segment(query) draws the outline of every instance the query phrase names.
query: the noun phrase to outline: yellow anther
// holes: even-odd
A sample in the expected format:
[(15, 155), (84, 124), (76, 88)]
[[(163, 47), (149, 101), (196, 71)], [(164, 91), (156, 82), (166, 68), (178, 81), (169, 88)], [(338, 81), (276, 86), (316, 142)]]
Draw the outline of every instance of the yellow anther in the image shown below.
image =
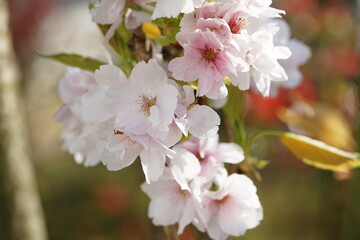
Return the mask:
[(161, 36), (161, 32), (160, 28), (156, 25), (152, 23), (146, 23), (142, 24), (142, 30), (146, 37), (150, 39), (154, 40), (158, 37)]

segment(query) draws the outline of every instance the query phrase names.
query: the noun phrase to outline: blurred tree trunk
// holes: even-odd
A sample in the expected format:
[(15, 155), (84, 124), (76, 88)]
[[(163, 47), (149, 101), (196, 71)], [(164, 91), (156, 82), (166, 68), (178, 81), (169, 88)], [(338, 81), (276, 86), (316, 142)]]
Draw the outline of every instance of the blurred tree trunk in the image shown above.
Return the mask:
[(1, 139), (0, 144), (3, 156), (0, 157), (0, 174), (3, 181), (3, 186), (5, 201), (1, 203), (2, 207), (6, 206), (6, 210), (10, 215), (8, 221), (11, 227), (9, 235), (15, 240), (46, 240), (46, 235), (45, 226), (42, 209), (36, 185), (33, 169), (30, 160), (28, 150), (27, 130), (24, 120), (24, 112), (20, 96), (20, 89), (19, 85), (20, 75), (12, 45), (10, 33), (8, 25), (9, 21), (9, 17), (8, 8), (6, 0), (0, 0), (0, 133)]

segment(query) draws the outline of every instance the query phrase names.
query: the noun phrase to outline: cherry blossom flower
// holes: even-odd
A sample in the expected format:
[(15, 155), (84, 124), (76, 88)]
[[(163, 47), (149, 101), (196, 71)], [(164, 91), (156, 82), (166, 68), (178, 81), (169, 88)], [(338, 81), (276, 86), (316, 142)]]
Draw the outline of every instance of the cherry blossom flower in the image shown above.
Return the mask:
[(277, 59), (286, 59), (291, 56), (291, 52), (287, 47), (281, 46), (274, 46), (273, 37), (279, 29), (276, 24), (266, 24), (259, 30), (252, 34), (249, 38), (242, 36), (237, 37), (238, 44), (244, 46), (248, 45), (245, 55), (245, 59), (250, 67), (249, 71), (244, 72), (241, 68), (236, 74), (231, 76), (231, 81), (233, 85), (238, 86), (240, 90), (246, 90), (250, 88), (251, 81), (256, 90), (266, 97), (269, 96), (270, 90), (270, 86), (273, 81), (286, 81), (288, 78), (284, 70), (279, 63)]
[[(83, 111), (88, 121), (98, 122), (100, 125), (98, 131), (99, 137), (102, 141), (106, 141), (106, 145), (104, 151), (103, 163), (107, 166), (109, 170), (119, 170), (131, 164), (135, 161), (136, 157), (140, 155), (142, 165), (147, 182), (156, 181), (162, 173), (166, 160), (166, 156), (174, 157), (174, 152), (168, 148), (175, 144), (181, 137), (181, 132), (174, 127), (173, 121), (174, 113), (177, 102), (177, 92), (176, 88), (169, 84), (166, 73), (162, 69), (155, 61), (152, 60), (147, 63), (142, 62), (136, 65), (130, 77), (128, 79), (120, 69), (114, 66), (108, 65), (101, 66), (95, 73), (95, 77), (98, 85), (90, 88), (88, 92), (82, 96), (83, 104)], [(143, 128), (143, 124), (146, 124), (146, 128)]]
[(229, 41), (233, 34), (239, 34), (247, 27), (248, 23), (247, 18), (253, 14), (242, 4), (234, 2), (220, 3), (214, 3), (210, 3), (198, 9), (194, 13), (185, 14), (180, 24), (182, 32), (191, 32), (197, 29), (199, 29), (203, 31), (210, 30), (215, 33), (216, 33), (219, 38), (224, 41)]
[(143, 62), (138, 63), (134, 68), (128, 80), (126, 80), (112, 87), (107, 93), (106, 107), (108, 111), (116, 115), (116, 128), (120, 131), (132, 134), (148, 134), (156, 138), (162, 138), (164, 141), (164, 136), (169, 129), (169, 125), (173, 122), (174, 113), (177, 105), (177, 98), (178, 92), (176, 88), (169, 83), (166, 73), (153, 59), (147, 63)]
[(197, 96), (203, 96), (211, 92), (214, 85), (218, 91), (218, 94), (212, 94), (209, 97), (221, 98), (227, 96), (227, 91), (225, 90), (219, 91), (224, 85), (223, 79), (231, 73), (235, 74), (237, 65), (241, 62), (241, 57), (236, 57), (238, 54), (235, 48), (230, 46), (226, 47), (220, 42), (215, 33), (208, 31), (204, 32), (200, 31), (195, 31), (189, 34), (185, 33), (179, 33), (177, 37), (179, 39), (185, 39), (186, 43), (183, 44), (185, 52), (183, 57), (179, 57), (172, 60), (169, 64), (169, 69), (172, 71), (174, 78), (185, 81), (193, 81), (198, 79), (198, 85)]
[(204, 216), (207, 222), (207, 226), (206, 230), (211, 238), (217, 240), (225, 240), (229, 235), (234, 236), (240, 236), (244, 234), (247, 229), (255, 228), (263, 218), (262, 208), (257, 195), (256, 194), (256, 187), (250, 179), (244, 175), (232, 174), (224, 180), (222, 184), (218, 190), (213, 192), (209, 191), (204, 195), (203, 202), (203, 206)]
[(141, 187), (144, 192), (149, 196), (151, 200), (149, 208), (149, 217), (152, 218), (155, 225), (171, 225), (177, 223), (179, 224), (178, 230), (178, 234), (181, 234), (186, 226), (197, 218), (200, 210), (200, 200), (201, 186), (203, 183), (203, 179), (196, 179), (201, 167), (196, 157), (191, 153), (183, 149), (176, 149), (177, 155), (170, 162), (170, 167), (165, 170), (165, 174), (156, 182), (149, 184), (144, 183)]
[(201, 166), (201, 171), (200, 176), (204, 177), (210, 181), (224, 168), (224, 163), (238, 164), (244, 160), (244, 155), (243, 151), (240, 146), (234, 143), (219, 143), (219, 138), (218, 134), (214, 134), (205, 138), (198, 138), (192, 137), (187, 141), (176, 146), (183, 148), (193, 153), (199, 159)]
[(86, 123), (81, 113), (81, 109), (79, 107), (79, 103), (81, 100), (81, 96), (91, 87), (97, 85), (93, 74), (74, 68), (69, 68), (65, 76), (60, 80), (58, 90), (60, 97), (65, 103), (54, 116), (55, 120), (63, 124), (66, 128), (60, 137), (63, 141), (63, 148), (73, 154), (76, 162), (79, 164), (83, 164), (86, 166), (92, 166), (97, 165), (100, 161), (103, 148), (105, 143), (101, 141), (97, 141), (96, 126), (91, 123)]

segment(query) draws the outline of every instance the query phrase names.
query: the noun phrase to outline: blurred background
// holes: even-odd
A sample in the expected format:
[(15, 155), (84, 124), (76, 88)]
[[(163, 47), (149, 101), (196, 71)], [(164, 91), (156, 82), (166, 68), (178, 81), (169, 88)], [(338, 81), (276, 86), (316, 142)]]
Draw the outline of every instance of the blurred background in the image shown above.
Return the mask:
[[(70, 155), (62, 151), (59, 137), (62, 127), (51, 119), (53, 115), (61, 105), (57, 92), (57, 82), (67, 68), (63, 65), (34, 56), (34, 49), (47, 54), (62, 52), (82, 54), (86, 56), (105, 57), (102, 36), (96, 25), (91, 22), (86, 0), (8, 0), (10, 13), (13, 42), (22, 72), (22, 95), (26, 102), (27, 126), (30, 132), (31, 153), (46, 220), (49, 240), (111, 240), (164, 239), (162, 228), (153, 226), (147, 215), (148, 199), (138, 187), (144, 180), (139, 162), (119, 172), (109, 172), (102, 166), (87, 168), (76, 164)], [(360, 41), (359, 37), (360, 1), (349, 0), (274, 0), (274, 6), (286, 10), (286, 18), (292, 29), (292, 36), (304, 42), (312, 48), (312, 59), (302, 67), (304, 78), (300, 86), (293, 90), (282, 89), (276, 98), (264, 99), (255, 93), (249, 92), (246, 124), (250, 131), (269, 129), (292, 130), (318, 139), (348, 151), (359, 151), (357, 143), (360, 139), (358, 105), (358, 90), (360, 79)], [(262, 181), (258, 181), (250, 174), (258, 188), (258, 193), (264, 209), (264, 219), (259, 227), (249, 231), (239, 239), (250, 240), (360, 240), (360, 170), (339, 174), (315, 169), (304, 164), (295, 158), (277, 142), (270, 138), (259, 142), (255, 153), (260, 158), (265, 158), (271, 162), (261, 173)], [(0, 193), (0, 239), (8, 239), (7, 210), (1, 202), (2, 197)], [(189, 227), (181, 239), (208, 239)]]

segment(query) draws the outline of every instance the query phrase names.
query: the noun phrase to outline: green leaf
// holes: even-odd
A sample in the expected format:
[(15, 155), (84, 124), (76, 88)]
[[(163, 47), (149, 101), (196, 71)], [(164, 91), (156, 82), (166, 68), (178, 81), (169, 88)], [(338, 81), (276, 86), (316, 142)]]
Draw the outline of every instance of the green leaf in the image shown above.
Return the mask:
[(63, 53), (50, 55), (46, 55), (36, 52), (37, 55), (43, 58), (48, 58), (65, 64), (69, 66), (75, 67), (92, 72), (96, 70), (102, 65), (106, 64), (106, 63), (90, 58), (75, 54), (65, 54)]
[(166, 36), (167, 40), (171, 43), (177, 43), (176, 36), (176, 35), (180, 30), (180, 22), (182, 18), (183, 14), (181, 14), (176, 18), (160, 18), (153, 20), (154, 25), (155, 24), (162, 29), (163, 34)]
[(155, 41), (156, 43), (162, 46), (167, 46), (171, 43), (170, 42), (167, 37), (163, 36), (160, 36), (156, 38)]

